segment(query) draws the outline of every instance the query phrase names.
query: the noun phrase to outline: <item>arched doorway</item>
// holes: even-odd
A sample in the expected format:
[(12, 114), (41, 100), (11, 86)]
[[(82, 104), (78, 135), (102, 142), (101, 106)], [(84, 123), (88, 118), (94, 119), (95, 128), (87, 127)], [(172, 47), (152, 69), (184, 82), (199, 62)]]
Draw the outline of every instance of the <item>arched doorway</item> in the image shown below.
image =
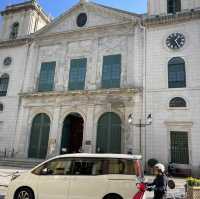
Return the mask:
[(41, 114), (36, 115), (34, 119), (33, 119), (31, 131), (30, 141), (28, 155), (29, 158), (45, 159), (47, 154), (49, 137), (50, 125), (50, 120), (49, 116), (44, 113), (39, 113)]
[(84, 121), (81, 115), (77, 113), (70, 113), (65, 119), (63, 125), (62, 135), (60, 152), (61, 154), (70, 153), (79, 153), (82, 148), (83, 137)]
[(103, 114), (100, 118), (98, 122), (97, 133), (96, 152), (99, 153), (121, 153), (121, 121), (120, 117), (116, 114), (112, 112), (108, 112), (108, 113)]

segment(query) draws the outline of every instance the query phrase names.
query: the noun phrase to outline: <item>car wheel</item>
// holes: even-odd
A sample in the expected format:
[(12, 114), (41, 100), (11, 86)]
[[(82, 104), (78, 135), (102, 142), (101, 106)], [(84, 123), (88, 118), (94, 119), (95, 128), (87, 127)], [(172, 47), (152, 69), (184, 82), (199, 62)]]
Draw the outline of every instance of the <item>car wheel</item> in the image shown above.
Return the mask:
[(27, 188), (22, 188), (18, 190), (15, 195), (14, 199), (34, 199), (34, 195), (31, 189)]
[(103, 199), (124, 199), (122, 197), (116, 194), (112, 194), (107, 196)]

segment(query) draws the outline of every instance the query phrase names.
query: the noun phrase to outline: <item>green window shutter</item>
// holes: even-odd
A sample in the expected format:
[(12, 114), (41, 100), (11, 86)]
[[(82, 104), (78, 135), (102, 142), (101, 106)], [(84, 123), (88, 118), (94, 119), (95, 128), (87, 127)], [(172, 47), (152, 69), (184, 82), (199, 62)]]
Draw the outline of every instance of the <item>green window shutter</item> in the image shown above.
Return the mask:
[(38, 89), (39, 92), (52, 91), (54, 88), (54, 82), (55, 70), (56, 62), (44, 62), (46, 63), (42, 63), (41, 68), (39, 80)]
[(188, 133), (186, 132), (171, 132), (171, 162), (178, 164), (189, 164), (189, 156), (188, 139)]
[(120, 87), (121, 75), (121, 55), (111, 55), (107, 56), (104, 56), (103, 59), (103, 63), (102, 80), (102, 88), (118, 88)]
[(70, 65), (69, 81), (69, 85), (68, 86), (69, 90), (84, 90), (85, 86), (85, 82), (86, 72), (87, 59), (85, 58), (81, 58), (83, 59), (72, 59)]

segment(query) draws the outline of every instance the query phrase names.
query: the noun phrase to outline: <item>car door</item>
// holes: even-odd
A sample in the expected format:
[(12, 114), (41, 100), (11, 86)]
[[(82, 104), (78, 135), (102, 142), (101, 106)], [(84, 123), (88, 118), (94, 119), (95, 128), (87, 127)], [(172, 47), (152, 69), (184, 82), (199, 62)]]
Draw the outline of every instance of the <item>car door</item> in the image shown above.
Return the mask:
[(83, 158), (81, 159), (74, 159), (73, 162), (73, 174), (72, 176), (71, 183), (69, 191), (69, 199), (102, 199), (104, 195), (105, 197), (107, 186), (107, 182), (106, 177), (103, 172), (104, 168), (103, 167), (103, 160), (97, 159), (93, 159)]
[(66, 158), (59, 158), (51, 161), (44, 165), (41, 169), (41, 174), (38, 181), (37, 192), (38, 199), (68, 199), (69, 190), (70, 184), (71, 162), (71, 160)]

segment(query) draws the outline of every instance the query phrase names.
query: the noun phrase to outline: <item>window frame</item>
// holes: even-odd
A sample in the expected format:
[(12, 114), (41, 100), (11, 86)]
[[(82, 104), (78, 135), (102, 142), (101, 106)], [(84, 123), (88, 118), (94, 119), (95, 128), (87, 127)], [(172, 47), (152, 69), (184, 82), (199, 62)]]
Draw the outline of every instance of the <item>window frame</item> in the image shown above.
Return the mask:
[[(187, 79), (186, 64), (185, 60), (181, 57), (174, 57), (169, 60), (167, 65), (168, 81), (168, 89), (182, 89), (187, 87)], [(174, 70), (178, 68), (179, 66), (179, 70), (176, 71)], [(176, 81), (174, 80), (171, 79), (176, 79)], [(184, 74), (181, 74), (182, 73)], [(180, 79), (182, 80), (179, 80)]]
[[(38, 80), (37, 87), (37, 91), (40, 92), (49, 92), (54, 91), (55, 87), (55, 83), (56, 67), (56, 63), (57, 65), (56, 61), (51, 61), (47, 62), (42, 62), (40, 66), (40, 70)], [(51, 83), (46, 83), (46, 85), (47, 85), (51, 86), (48, 88), (44, 87), (46, 88), (42, 88), (42, 84), (43, 86), (44, 84), (45, 83), (41, 83), (41, 81), (45, 82), (43, 81), (45, 80), (41, 80), (42, 72), (42, 67), (46, 67), (44, 66), (48, 64), (53, 64), (50, 66), (54, 67), (52, 69), (52, 74), (53, 74), (51, 85), (49, 84)]]
[(4, 104), (2, 103), (0, 103), (0, 112), (1, 114), (4, 110)]
[[(5, 73), (0, 77), (0, 97), (6, 97), (8, 93), (9, 84), (10, 80), (10, 78), (9, 74)], [(2, 86), (2, 91), (1, 89)]]
[(19, 29), (20, 25), (19, 22), (14, 22), (11, 27), (11, 29), (10, 33), (9, 38), (12, 39), (12, 40), (17, 39), (17, 38), (19, 34)]
[[(172, 130), (170, 132), (170, 158), (172, 163), (179, 165), (189, 165), (191, 160), (189, 159), (191, 158), (190, 155), (190, 141), (189, 132), (187, 131), (183, 131), (177, 130), (179, 131), (175, 130), (176, 131)], [(172, 134), (174, 134), (174, 138), (176, 134), (185, 134), (187, 138), (187, 158), (183, 161), (185, 162), (178, 162), (178, 160), (174, 161), (173, 162), (173, 158), (175, 159), (177, 154), (175, 154), (176, 150), (174, 147), (174, 149), (171, 147), (176, 146), (177, 146), (177, 139), (175, 139), (173, 140), (176, 145), (174, 144), (173, 146), (172, 140)], [(182, 148), (181, 152), (181, 153), (179, 154), (183, 154), (182, 151), (183, 152), (182, 150), (184, 150), (184, 148)], [(186, 157), (185, 154), (184, 156)], [(174, 155), (173, 153), (174, 151)]]
[[(177, 14), (175, 13), (181, 12), (182, 8), (182, 4), (181, 0), (167, 0), (167, 14)], [(172, 4), (170, 7), (170, 2)]]
[[(120, 54), (114, 54), (104, 55), (102, 59), (102, 65), (101, 82), (101, 88), (104, 89), (112, 89), (121, 88), (122, 72), (122, 54), (118, 53)], [(119, 63), (118, 64), (116, 60), (116, 63), (108, 63), (114, 60), (114, 57), (116, 57), (116, 59), (119, 59)], [(116, 69), (118, 70), (114, 70), (117, 64), (118, 67), (120, 67)], [(116, 78), (116, 75), (118, 72), (118, 78)], [(111, 73), (109, 74), (108, 75), (108, 70)], [(105, 73), (108, 76), (106, 77), (105, 78)], [(107, 73), (106, 71), (107, 69)], [(113, 75), (114, 73), (115, 75)]]
[[(69, 78), (68, 79), (68, 91), (80, 91), (85, 90), (86, 86), (86, 82), (87, 68), (88, 60), (85, 56), (84, 58), (74, 58), (70, 60)], [(77, 76), (76, 77), (76, 78), (73, 77)], [(82, 72), (84, 73), (81, 73)]]
[[(187, 102), (183, 97), (173, 97), (175, 98), (171, 98), (169, 102), (169, 108), (172, 109), (186, 109), (188, 107)], [(184, 106), (179, 106), (181, 105), (175, 106), (171, 106), (171, 103), (174, 101), (172, 100), (182, 100), (182, 103), (184, 103)], [(175, 101), (174, 103), (178, 103), (179, 102)]]

